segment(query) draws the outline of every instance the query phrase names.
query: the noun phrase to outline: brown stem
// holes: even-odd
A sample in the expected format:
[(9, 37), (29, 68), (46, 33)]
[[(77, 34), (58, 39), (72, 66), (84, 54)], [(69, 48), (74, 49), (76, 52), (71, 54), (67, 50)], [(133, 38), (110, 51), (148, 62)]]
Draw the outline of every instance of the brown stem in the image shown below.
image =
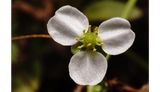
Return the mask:
[(51, 38), (51, 36), (50, 35), (40, 34), (35, 34), (33, 35), (26, 35), (24, 36), (14, 37), (10, 40), (18, 40), (30, 38)]
[(106, 83), (107, 82), (109, 90), (111, 91), (109, 92), (113, 92), (111, 85), (110, 85), (109, 81), (105, 75), (104, 79)]

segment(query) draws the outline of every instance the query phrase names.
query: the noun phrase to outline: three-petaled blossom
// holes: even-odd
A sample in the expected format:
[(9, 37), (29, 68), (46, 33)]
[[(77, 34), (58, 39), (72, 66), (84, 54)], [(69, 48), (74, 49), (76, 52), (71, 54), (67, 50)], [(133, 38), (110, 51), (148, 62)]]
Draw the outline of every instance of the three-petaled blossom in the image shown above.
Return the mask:
[(55, 41), (60, 44), (65, 46), (69, 46), (73, 45), (78, 42), (77, 41), (82, 43), (82, 45), (77, 47), (80, 48), (78, 49), (85, 48), (84, 52), (83, 50), (80, 51), (74, 55), (72, 57), (69, 64), (69, 72), (70, 76), (77, 84), (84, 85), (95, 85), (102, 81), (106, 73), (107, 69), (107, 61), (105, 57), (99, 52), (97, 52), (95, 46), (101, 46), (105, 53), (109, 54), (110, 55), (115, 55), (120, 54), (126, 51), (133, 43), (135, 38), (135, 34), (130, 28), (130, 23), (126, 20), (122, 18), (115, 17), (105, 21), (100, 24), (99, 28), (97, 27), (96, 27), (94, 32), (91, 32), (91, 27), (89, 24), (87, 17), (77, 9), (68, 5), (62, 7), (56, 11), (54, 16), (48, 21), (47, 28), (50, 35), (54, 40)]

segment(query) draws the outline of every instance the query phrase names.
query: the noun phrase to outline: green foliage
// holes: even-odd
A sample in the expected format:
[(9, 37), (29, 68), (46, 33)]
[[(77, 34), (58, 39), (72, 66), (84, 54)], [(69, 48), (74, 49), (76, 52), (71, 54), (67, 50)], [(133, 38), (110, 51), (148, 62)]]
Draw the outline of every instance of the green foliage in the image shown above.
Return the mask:
[(18, 48), (16, 43), (14, 42), (12, 42), (11, 45), (11, 51), (12, 49), (11, 54), (11, 60), (13, 63), (17, 61), (18, 53)]
[[(125, 6), (126, 3), (118, 1), (112, 0), (113, 1), (109, 0), (110, 1), (106, 0), (108, 1), (98, 1), (91, 4), (86, 7), (83, 12), (84, 12), (84, 14), (88, 17), (90, 21), (103, 21), (113, 17), (121, 17), (122, 14), (124, 10)], [(137, 7), (135, 7), (132, 11), (130, 15), (130, 18), (127, 20), (134, 20), (142, 16), (142, 11)]]
[(41, 72), (41, 66), (39, 62), (40, 61), (35, 61), (31, 63), (25, 63), (20, 66), (13, 66), (14, 73), (13, 71), (12, 74), (12, 91), (15, 92), (36, 92), (34, 91), (38, 90), (40, 82)]

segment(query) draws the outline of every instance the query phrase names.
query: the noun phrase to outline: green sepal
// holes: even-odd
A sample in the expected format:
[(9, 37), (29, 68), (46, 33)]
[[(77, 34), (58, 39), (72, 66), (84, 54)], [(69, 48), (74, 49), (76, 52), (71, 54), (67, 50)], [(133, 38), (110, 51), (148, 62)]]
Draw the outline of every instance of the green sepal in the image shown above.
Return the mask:
[(81, 46), (83, 44), (81, 42), (77, 42), (77, 43), (71, 46), (71, 51), (74, 55), (75, 54), (80, 51), (82, 50), (78, 49), (78, 46)]
[(107, 54), (104, 52), (101, 46), (96, 46), (94, 47), (98, 50), (97, 51), (104, 55), (105, 58)]

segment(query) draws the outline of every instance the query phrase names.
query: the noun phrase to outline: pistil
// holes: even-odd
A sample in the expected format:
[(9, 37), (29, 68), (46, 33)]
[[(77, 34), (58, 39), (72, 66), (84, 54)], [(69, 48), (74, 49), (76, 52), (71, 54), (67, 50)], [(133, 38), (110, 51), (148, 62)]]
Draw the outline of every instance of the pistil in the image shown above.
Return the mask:
[(79, 46), (78, 45), (78, 49), (82, 49), (83, 47), (87, 50), (92, 50), (94, 53), (97, 49), (95, 47), (96, 45), (101, 46), (104, 44), (100, 42), (100, 38), (98, 36), (98, 27), (96, 27), (92, 33), (91, 29), (91, 25), (89, 25), (87, 33), (84, 31), (86, 31), (84, 28), (83, 33), (83, 34), (81, 38), (79, 39), (80, 38), (76, 38), (76, 40), (83, 43), (83, 45)]

